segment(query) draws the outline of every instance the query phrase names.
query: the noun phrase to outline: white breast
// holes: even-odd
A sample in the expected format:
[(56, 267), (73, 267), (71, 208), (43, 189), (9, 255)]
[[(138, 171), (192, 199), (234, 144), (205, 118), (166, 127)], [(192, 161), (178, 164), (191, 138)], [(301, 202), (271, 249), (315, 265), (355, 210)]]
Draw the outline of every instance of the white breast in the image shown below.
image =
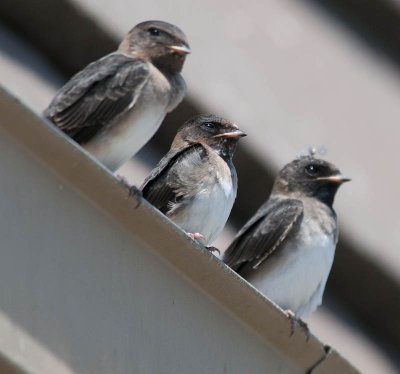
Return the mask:
[(193, 233), (198, 232), (204, 236), (207, 245), (210, 245), (217, 237), (223, 229), (228, 219), (234, 202), (236, 197), (236, 189), (234, 189), (230, 172), (224, 177), (218, 176), (219, 183), (215, 183), (212, 189), (208, 188), (200, 191), (185, 209), (180, 210), (179, 213), (170, 217), (175, 223), (182, 227), (183, 230), (189, 233)]
[(321, 303), (324, 290), (331, 268), (333, 262), (336, 244), (333, 237), (322, 231), (318, 225), (312, 226), (303, 221), (301, 229), (303, 241), (299, 242), (293, 241), (280, 250), (279, 254), (273, 256), (264, 263), (248, 277), (249, 281), (264, 294), (284, 309), (289, 309), (296, 313), (297, 317), (303, 317), (307, 316), (315, 310)]
[[(106, 129), (85, 145), (85, 149), (89, 152), (108, 168), (113, 171), (117, 169), (129, 159), (133, 156), (148, 142), (158, 129), (167, 112), (167, 108), (169, 103), (169, 95), (170, 85), (166, 78), (158, 71), (152, 75), (158, 74), (158, 83), (155, 88), (154, 79), (150, 79), (142, 89), (142, 93), (129, 111), (119, 120), (113, 125)], [(153, 66), (152, 70), (157, 70)]]

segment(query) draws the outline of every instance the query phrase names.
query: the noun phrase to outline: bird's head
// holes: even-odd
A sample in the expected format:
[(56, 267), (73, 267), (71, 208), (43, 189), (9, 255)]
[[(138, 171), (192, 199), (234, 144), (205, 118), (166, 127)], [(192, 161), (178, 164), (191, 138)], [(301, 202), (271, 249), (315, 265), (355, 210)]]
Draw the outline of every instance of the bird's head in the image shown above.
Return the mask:
[(189, 145), (198, 143), (207, 145), (219, 153), (220, 156), (225, 159), (231, 159), (235, 150), (238, 140), (247, 135), (239, 129), (237, 125), (223, 118), (210, 114), (202, 114), (193, 117), (186, 122), (179, 130), (174, 140), (173, 145), (179, 146), (181, 143)]
[(186, 36), (178, 27), (169, 23), (161, 21), (145, 21), (137, 25), (129, 31), (119, 46), (119, 50), (123, 53), (144, 59), (151, 62), (159, 69), (167, 72), (176, 73), (181, 71), (187, 54), (191, 52)]
[(285, 166), (280, 172), (274, 183), (274, 193), (298, 194), (316, 198), (328, 205), (332, 207), (335, 195), (340, 185), (351, 180), (342, 175), (338, 168), (334, 165), (324, 160), (314, 157), (314, 155), (308, 155), (299, 157)]

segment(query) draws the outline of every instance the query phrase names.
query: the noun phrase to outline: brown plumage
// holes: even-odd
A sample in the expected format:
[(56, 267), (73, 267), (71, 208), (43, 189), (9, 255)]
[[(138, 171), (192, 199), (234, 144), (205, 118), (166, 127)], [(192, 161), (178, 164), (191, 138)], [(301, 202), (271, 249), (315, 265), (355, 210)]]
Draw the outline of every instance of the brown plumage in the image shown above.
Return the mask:
[(185, 84), (180, 74), (186, 55), (190, 51), (186, 37), (180, 29), (173, 25), (160, 21), (148, 21), (137, 25), (127, 34), (116, 51), (90, 64), (74, 76), (61, 88), (43, 114), (63, 131), (83, 146), (113, 171), (137, 152), (151, 137), (158, 128), (166, 113), (174, 109), (183, 98), (185, 91)]
[(349, 179), (343, 177), (335, 166), (313, 156), (303, 156), (286, 165), (280, 172), (275, 181), (270, 198), (266, 201), (238, 233), (224, 254), (224, 262), (235, 270), (266, 295), (283, 308), (293, 310), (299, 317), (306, 316), (316, 309), (321, 302), (323, 293), (333, 260), (338, 234), (336, 215), (332, 206), (338, 187)]
[(179, 130), (173, 142), (170, 150), (146, 179), (142, 187), (143, 196), (158, 209), (189, 233), (199, 233), (203, 235), (206, 244), (211, 244), (223, 228), (228, 217), (236, 196), (237, 184), (236, 172), (232, 162), (232, 158), (238, 139), (246, 134), (237, 129), (236, 125), (222, 118), (212, 115), (199, 115), (186, 122)]

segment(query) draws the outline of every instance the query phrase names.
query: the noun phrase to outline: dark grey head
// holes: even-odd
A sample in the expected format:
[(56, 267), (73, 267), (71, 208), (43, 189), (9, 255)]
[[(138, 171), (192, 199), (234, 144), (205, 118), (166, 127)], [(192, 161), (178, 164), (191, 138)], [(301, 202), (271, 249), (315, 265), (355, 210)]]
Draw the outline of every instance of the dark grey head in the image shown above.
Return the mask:
[(313, 156), (302, 156), (287, 164), (280, 172), (274, 183), (274, 193), (300, 193), (310, 197), (315, 197), (329, 206), (332, 207), (335, 195), (340, 185), (345, 182), (350, 181), (350, 179), (343, 176), (336, 166), (324, 160), (316, 158)]
[(200, 143), (208, 145), (219, 153), (219, 155), (225, 159), (231, 159), (235, 150), (238, 140), (246, 135), (245, 133), (238, 129), (238, 126), (231, 122), (223, 118), (210, 114), (202, 114), (194, 116), (190, 119), (179, 129), (172, 145), (172, 147)]
[(181, 71), (185, 60), (186, 55), (190, 52), (189, 44), (185, 35), (178, 27), (169, 23), (161, 21), (146, 21), (139, 24), (129, 31), (120, 45), (119, 50), (124, 53), (150, 61), (161, 70), (174, 73)]

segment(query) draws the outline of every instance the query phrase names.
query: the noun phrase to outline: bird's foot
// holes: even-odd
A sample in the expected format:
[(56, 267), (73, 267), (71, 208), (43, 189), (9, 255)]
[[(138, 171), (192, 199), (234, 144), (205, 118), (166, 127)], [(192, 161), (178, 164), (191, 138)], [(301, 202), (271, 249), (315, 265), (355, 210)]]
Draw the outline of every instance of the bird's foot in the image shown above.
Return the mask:
[(217, 252), (219, 256), (221, 254), (220, 250), (217, 248), (213, 246), (206, 246), (207, 250), (211, 252), (213, 255), (215, 251), (216, 252)]
[(205, 246), (207, 250), (214, 254), (214, 252), (216, 252), (220, 255), (221, 254), (219, 249), (215, 247), (205, 245), (205, 239), (203, 235), (197, 232), (195, 233), (187, 233), (187, 234), (192, 240), (197, 241)]
[(205, 241), (205, 239), (203, 235), (197, 232), (195, 233), (187, 233), (187, 234), (191, 239), (196, 241), (203, 242)]
[(142, 192), (139, 188), (134, 185), (131, 185), (127, 180), (125, 177), (118, 175), (117, 177), (122, 186), (128, 190), (128, 196), (131, 197), (135, 197), (137, 201), (136, 209), (137, 208), (139, 207), (141, 203), (141, 199), (143, 196)]
[(128, 190), (128, 193), (129, 197), (136, 197), (140, 206), (140, 200), (143, 196), (142, 192), (137, 186), (133, 185), (131, 185)]
[(290, 310), (286, 310), (285, 312), (287, 316), (290, 321), (291, 327), (290, 332), (291, 330), (290, 336), (292, 336), (297, 328), (300, 327), (303, 331), (306, 337), (307, 342), (308, 341), (310, 337), (310, 331), (306, 322), (295, 316), (295, 314)]

